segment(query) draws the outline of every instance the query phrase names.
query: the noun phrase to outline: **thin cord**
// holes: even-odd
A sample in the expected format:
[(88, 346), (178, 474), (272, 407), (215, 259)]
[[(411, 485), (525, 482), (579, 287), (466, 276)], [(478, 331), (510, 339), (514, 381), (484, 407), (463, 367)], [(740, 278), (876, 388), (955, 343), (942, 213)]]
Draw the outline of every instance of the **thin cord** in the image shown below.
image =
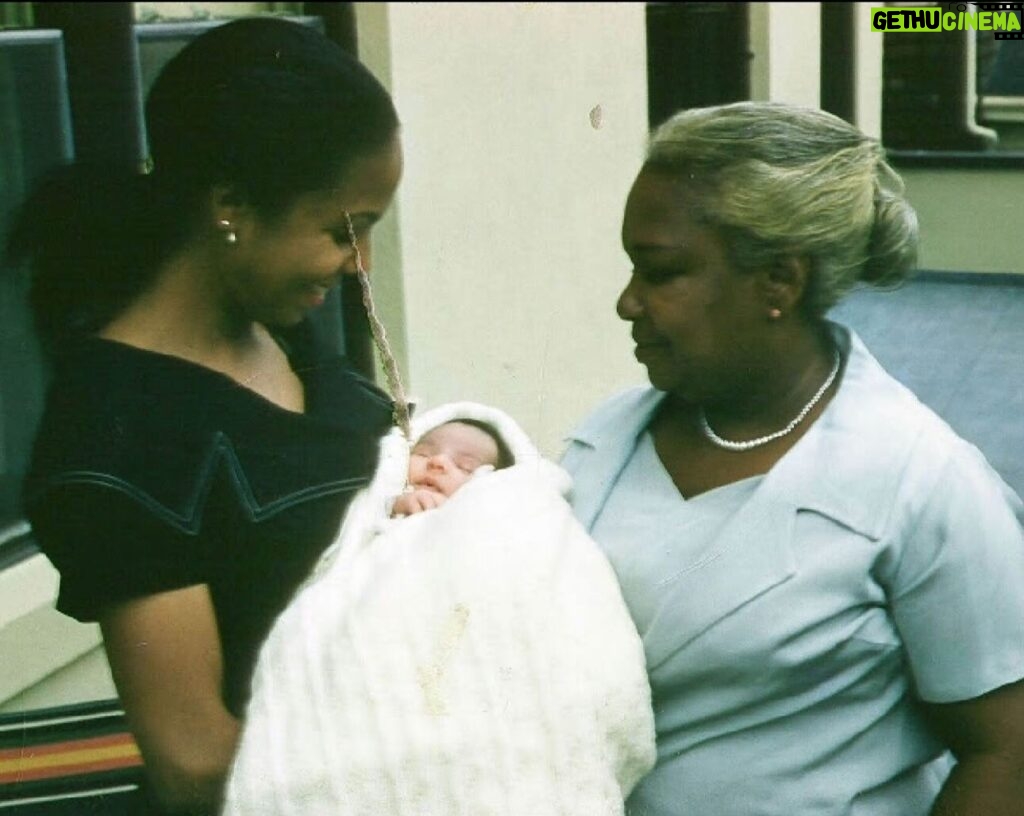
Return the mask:
[(384, 371), (393, 400), (393, 418), (407, 440), (411, 441), (410, 418), (410, 410), (396, 361), (387, 338), (385, 327), (378, 316), (373, 299), (368, 276), (364, 268), (353, 225), (347, 210), (345, 216), (349, 239), (355, 253), (357, 276), (361, 287), (363, 304), (369, 321), (372, 337), (382, 359)]

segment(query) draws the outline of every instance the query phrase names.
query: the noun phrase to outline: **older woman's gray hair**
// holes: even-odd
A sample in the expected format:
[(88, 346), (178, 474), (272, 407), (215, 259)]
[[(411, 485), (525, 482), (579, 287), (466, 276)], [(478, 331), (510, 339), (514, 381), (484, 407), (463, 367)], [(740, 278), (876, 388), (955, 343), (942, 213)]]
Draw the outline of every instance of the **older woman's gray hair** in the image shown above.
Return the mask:
[(720, 232), (737, 266), (749, 270), (790, 254), (809, 258), (811, 272), (802, 305), (806, 314), (819, 318), (859, 282), (886, 287), (904, 281), (916, 264), (918, 240), (917, 216), (904, 195), (903, 183), (885, 159), (881, 144), (845, 121), (823, 111), (772, 102), (743, 102), (723, 106), (686, 110), (671, 117), (652, 134), (644, 169), (690, 178), (702, 193), (700, 218)]

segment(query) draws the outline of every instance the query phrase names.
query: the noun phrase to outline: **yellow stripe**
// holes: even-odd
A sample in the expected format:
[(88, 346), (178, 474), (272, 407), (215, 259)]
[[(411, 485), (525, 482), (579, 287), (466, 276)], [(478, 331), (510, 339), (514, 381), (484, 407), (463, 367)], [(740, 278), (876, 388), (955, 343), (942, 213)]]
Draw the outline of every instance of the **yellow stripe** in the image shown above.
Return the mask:
[(91, 748), (52, 753), (40, 756), (35, 756), (29, 753), (12, 760), (0, 760), (0, 775), (4, 775), (45, 768), (90, 763), (115, 759), (134, 758), (140, 756), (137, 747), (131, 743), (100, 748)]

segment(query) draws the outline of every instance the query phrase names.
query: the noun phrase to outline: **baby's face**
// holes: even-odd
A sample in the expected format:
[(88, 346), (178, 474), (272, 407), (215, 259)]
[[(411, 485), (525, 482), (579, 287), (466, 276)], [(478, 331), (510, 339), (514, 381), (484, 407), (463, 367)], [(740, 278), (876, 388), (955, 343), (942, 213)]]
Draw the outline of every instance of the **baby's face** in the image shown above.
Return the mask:
[(476, 469), (484, 465), (496, 465), (498, 458), (498, 446), (489, 434), (479, 428), (457, 422), (451, 422), (440, 426), (421, 437), (411, 451), (409, 474), (409, 482), (411, 487), (432, 490), (447, 497), (468, 481)]

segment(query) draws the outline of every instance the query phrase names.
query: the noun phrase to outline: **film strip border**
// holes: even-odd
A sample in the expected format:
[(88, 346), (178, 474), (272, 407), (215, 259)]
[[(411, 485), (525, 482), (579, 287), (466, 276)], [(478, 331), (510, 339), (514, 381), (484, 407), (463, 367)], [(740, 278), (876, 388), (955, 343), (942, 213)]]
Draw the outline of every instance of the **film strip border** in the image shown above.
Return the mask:
[[(1013, 2), (1011, 3), (970, 3), (980, 11), (993, 12), (1018, 12), (1024, 14), (1024, 2)], [(995, 31), (993, 34), (995, 40), (1024, 40), (1024, 31)]]

